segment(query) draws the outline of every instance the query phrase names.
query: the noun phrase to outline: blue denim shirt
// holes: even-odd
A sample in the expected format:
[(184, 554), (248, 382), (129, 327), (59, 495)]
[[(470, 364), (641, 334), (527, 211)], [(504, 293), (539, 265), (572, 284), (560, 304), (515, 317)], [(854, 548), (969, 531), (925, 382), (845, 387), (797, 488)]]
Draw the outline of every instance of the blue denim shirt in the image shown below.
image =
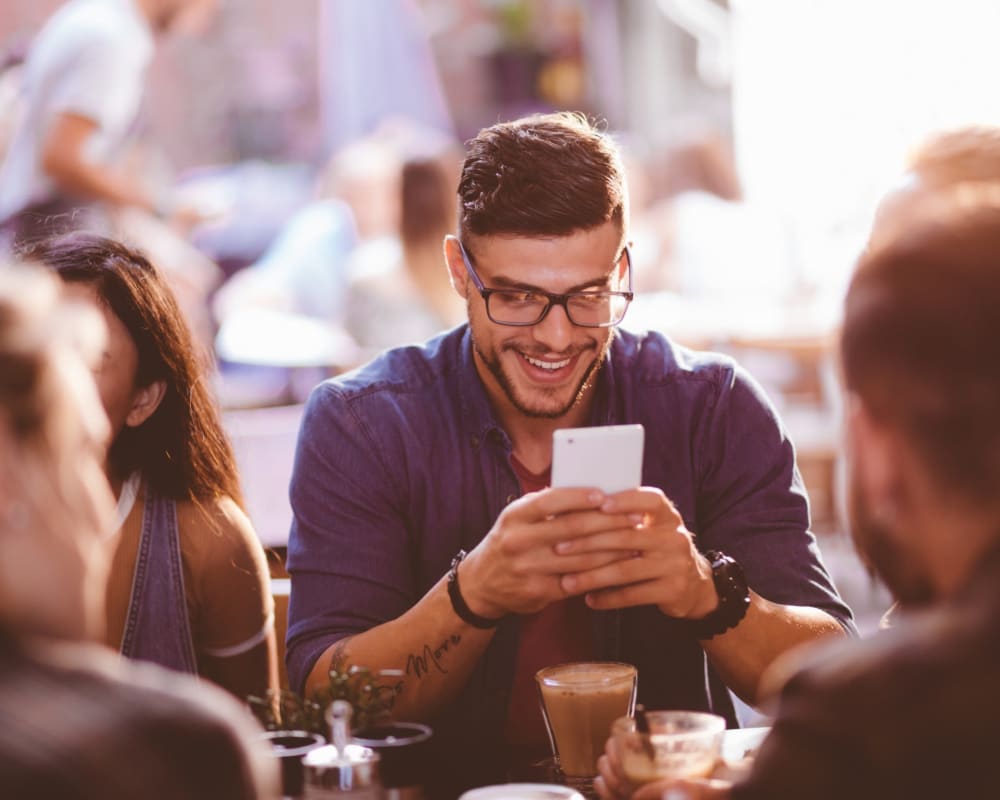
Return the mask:
[[(301, 428), (291, 486), (293, 517), (287, 562), (292, 579), (287, 646), (288, 673), (292, 686), (301, 689), (314, 661), (335, 641), (403, 615), (443, 576), (458, 549), (472, 550), (488, 531), (505, 505), (521, 494), (510, 460), (512, 443), (496, 419), (474, 365), (469, 329), (463, 325), (422, 345), (391, 350), (360, 369), (322, 383), (311, 395)], [(660, 488), (674, 503), (701, 550), (720, 549), (740, 561), (752, 589), (770, 601), (825, 609), (852, 630), (851, 613), (833, 587), (809, 530), (808, 502), (795, 464), (793, 446), (760, 388), (730, 358), (679, 348), (660, 334), (618, 331), (596, 383), (591, 424), (642, 423), (647, 431), (642, 483)], [(730, 699), (699, 646), (675, 621), (649, 606), (593, 614), (595, 658), (633, 662), (639, 669), (639, 701), (651, 708), (711, 709), (734, 720)], [(510, 618), (500, 628), (457, 701), (432, 723), (451, 769), (461, 762), (476, 783), (502, 779), (503, 733), (517, 644), (518, 619)]]

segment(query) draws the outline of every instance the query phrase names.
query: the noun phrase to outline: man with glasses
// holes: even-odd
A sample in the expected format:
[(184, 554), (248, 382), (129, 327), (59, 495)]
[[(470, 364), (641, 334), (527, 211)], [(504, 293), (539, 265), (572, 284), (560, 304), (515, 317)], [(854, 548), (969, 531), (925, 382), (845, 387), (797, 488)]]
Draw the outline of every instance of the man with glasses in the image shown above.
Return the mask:
[[(310, 399), (301, 431), (291, 490), (294, 517), (287, 560), (292, 580), (287, 666), (293, 687), (312, 689), (325, 685), (331, 662), (402, 670), (394, 716), (428, 721), (435, 727), (434, 797), (451, 797), (464, 786), (501, 781), (549, 752), (532, 675), (541, 667), (568, 661), (616, 660), (639, 667), (639, 701), (652, 708), (710, 708), (736, 722), (727, 687), (753, 703), (762, 670), (794, 645), (851, 628), (850, 616), (819, 560), (791, 444), (758, 387), (728, 359), (678, 348), (660, 334), (635, 335), (618, 329), (632, 296), (625, 185), (619, 154), (610, 139), (576, 115), (556, 113), (495, 125), (472, 139), (459, 183), (459, 236), (446, 238), (444, 251), (453, 288), (467, 301), (469, 323), (419, 346), (391, 350), (360, 370), (323, 383)], [(647, 429), (642, 487), (607, 497), (592, 489), (548, 488), (554, 429), (639, 422)]]

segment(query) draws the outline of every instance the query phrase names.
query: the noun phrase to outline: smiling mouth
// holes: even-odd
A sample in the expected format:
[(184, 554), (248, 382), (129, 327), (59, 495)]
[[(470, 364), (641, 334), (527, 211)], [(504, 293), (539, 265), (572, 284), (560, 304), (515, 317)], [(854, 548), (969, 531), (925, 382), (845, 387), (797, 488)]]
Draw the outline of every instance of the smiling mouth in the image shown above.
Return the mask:
[(555, 371), (563, 368), (569, 365), (572, 359), (568, 358), (557, 361), (545, 361), (533, 358), (522, 353), (522, 357), (530, 364), (538, 368), (550, 371)]

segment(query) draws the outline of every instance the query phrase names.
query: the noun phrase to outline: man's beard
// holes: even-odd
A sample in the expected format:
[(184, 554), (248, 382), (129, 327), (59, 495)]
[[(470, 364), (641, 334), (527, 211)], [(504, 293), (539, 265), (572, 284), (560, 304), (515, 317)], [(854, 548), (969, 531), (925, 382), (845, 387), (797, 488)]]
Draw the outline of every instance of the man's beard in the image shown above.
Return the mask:
[[(565, 404), (554, 409), (541, 409), (528, 407), (516, 394), (513, 380), (505, 373), (499, 357), (489, 357), (479, 346), (473, 333), (472, 342), (476, 352), (495, 378), (510, 402), (518, 412), (530, 418), (541, 419), (560, 419), (579, 403), (589, 388), (604, 362), (614, 337), (610, 337), (584, 373), (576, 390)], [(589, 349), (597, 349), (596, 345)]]
[(872, 513), (857, 482), (852, 480), (849, 491), (849, 511), (851, 534), (861, 559), (876, 572), (896, 599), (907, 609), (931, 604), (935, 598), (935, 591), (926, 570), (905, 546), (900, 545), (889, 526)]

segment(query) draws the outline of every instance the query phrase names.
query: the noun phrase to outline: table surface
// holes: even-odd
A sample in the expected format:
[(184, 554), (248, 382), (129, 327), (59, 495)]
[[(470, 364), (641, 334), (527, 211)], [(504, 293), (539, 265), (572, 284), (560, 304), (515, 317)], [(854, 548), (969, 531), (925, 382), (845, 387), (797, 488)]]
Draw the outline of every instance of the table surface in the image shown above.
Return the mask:
[(724, 735), (722, 749), (723, 759), (728, 762), (736, 762), (742, 760), (748, 751), (756, 749), (767, 735), (769, 727), (750, 727), (746, 728), (727, 730)]

